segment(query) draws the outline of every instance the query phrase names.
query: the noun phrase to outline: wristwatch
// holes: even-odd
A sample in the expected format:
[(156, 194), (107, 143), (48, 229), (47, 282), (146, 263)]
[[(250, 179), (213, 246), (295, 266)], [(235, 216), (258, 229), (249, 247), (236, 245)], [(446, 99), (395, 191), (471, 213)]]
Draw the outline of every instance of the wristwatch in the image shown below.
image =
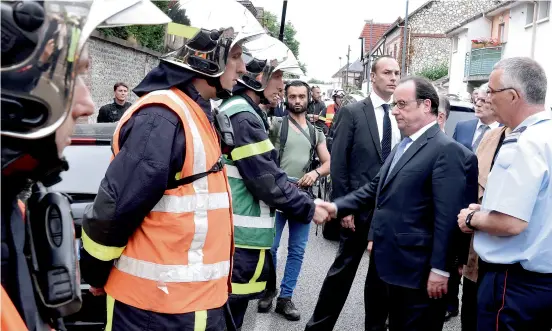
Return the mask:
[(466, 218), (465, 223), (468, 228), (472, 230), (476, 230), (476, 228), (475, 227), (471, 225), (471, 221), (473, 217), (476, 212), (475, 210), (468, 214)]

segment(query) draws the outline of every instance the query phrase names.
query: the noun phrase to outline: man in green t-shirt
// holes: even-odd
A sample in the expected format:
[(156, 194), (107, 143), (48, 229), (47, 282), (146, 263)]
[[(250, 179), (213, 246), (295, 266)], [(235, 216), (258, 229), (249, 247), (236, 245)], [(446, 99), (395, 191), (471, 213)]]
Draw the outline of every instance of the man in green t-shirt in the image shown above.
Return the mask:
[[(290, 181), (296, 182), (298, 186), (308, 190), (320, 176), (327, 176), (330, 171), (330, 156), (326, 146), (324, 134), (307, 121), (305, 116), (309, 100), (309, 88), (307, 84), (301, 81), (293, 81), (287, 86), (285, 91), (286, 95), (288, 115), (274, 120), (270, 129), (269, 136), (276, 150), (280, 151), (279, 159), (281, 169), (286, 172)], [(271, 251), (275, 267), (277, 259), (276, 255), (283, 229), (287, 221), (289, 229), (288, 256), (284, 275), (280, 289), (280, 295), (277, 301), (276, 312), (281, 314), (289, 320), (296, 321), (300, 319), (300, 314), (291, 300), (300, 271), (309, 233), (310, 225), (300, 221), (296, 221), (277, 211), (276, 216), (276, 236)], [(276, 289), (268, 289), (266, 296), (259, 301), (259, 311), (264, 312), (271, 308), (272, 301), (276, 295)], [(313, 163), (314, 155), (318, 155), (321, 164), (317, 169)]]

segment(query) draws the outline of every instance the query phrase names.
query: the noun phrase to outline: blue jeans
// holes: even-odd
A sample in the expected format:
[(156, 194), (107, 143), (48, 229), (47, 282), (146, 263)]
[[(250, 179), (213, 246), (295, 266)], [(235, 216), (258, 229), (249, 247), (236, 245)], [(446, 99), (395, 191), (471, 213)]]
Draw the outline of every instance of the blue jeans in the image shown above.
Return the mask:
[(287, 221), (289, 230), (288, 253), (284, 275), (280, 288), (280, 293), (279, 297), (284, 298), (291, 298), (293, 294), (301, 268), (310, 230), (310, 223), (306, 224), (301, 222), (292, 220), (288, 221), (287, 217), (283, 213), (277, 212), (276, 215), (276, 236), (271, 251), (275, 269), (276, 268), (277, 256), (277, 252), (284, 227)]

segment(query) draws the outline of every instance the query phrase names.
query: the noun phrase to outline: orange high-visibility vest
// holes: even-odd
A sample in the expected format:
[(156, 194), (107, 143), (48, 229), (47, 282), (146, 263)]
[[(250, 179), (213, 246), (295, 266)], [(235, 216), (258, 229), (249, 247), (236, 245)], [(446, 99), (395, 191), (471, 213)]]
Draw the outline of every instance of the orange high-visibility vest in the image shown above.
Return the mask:
[(1, 290), (1, 298), (0, 321), (0, 330), (5, 331), (13, 331), (28, 330), (25, 324), (2, 285)]
[[(188, 184), (164, 191), (164, 195), (147, 216), (129, 240), (120, 257), (115, 262), (104, 290), (116, 300), (140, 309), (162, 313), (177, 314), (218, 308), (226, 304), (230, 291), (231, 257), (233, 253), (233, 230), (230, 189), (225, 169)], [(175, 87), (169, 90), (154, 91), (142, 97), (124, 113), (114, 134), (113, 143), (114, 156), (119, 153), (119, 134), (121, 128), (135, 112), (148, 105), (157, 104), (164, 105), (178, 115), (184, 127), (186, 144), (185, 159), (181, 173), (177, 174), (177, 179), (208, 171), (222, 155), (217, 134), (204, 112), (192, 99)]]
[(328, 127), (330, 127), (332, 123), (333, 119), (335, 115), (335, 106), (336, 105), (332, 104), (328, 106), (326, 110), (325, 123)]

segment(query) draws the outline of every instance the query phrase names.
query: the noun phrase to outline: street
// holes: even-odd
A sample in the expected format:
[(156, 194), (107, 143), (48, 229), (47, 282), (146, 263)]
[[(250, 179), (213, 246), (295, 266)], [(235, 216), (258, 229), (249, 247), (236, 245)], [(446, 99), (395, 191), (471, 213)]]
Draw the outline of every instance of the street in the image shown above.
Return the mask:
[[(323, 280), (333, 261), (338, 247), (338, 242), (329, 241), (323, 238), (320, 227), (316, 237), (316, 226), (311, 223), (311, 229), (302, 269), (293, 298), (294, 303), (301, 313), (301, 320), (297, 322), (290, 322), (278, 314), (274, 313), (274, 307), (269, 314), (258, 314), (256, 301), (250, 303), (242, 329), (244, 331), (296, 331), (303, 330), (314, 309)], [(368, 267), (368, 255), (365, 254), (358, 271), (346, 304), (334, 329), (336, 331), (359, 331), (364, 330), (364, 320), (363, 289)], [(278, 288), (283, 277), (287, 252), (288, 228), (286, 227), (282, 235), (281, 245), (278, 254), (277, 270), (278, 274)], [(460, 331), (460, 318), (457, 317), (446, 323), (443, 331)]]

